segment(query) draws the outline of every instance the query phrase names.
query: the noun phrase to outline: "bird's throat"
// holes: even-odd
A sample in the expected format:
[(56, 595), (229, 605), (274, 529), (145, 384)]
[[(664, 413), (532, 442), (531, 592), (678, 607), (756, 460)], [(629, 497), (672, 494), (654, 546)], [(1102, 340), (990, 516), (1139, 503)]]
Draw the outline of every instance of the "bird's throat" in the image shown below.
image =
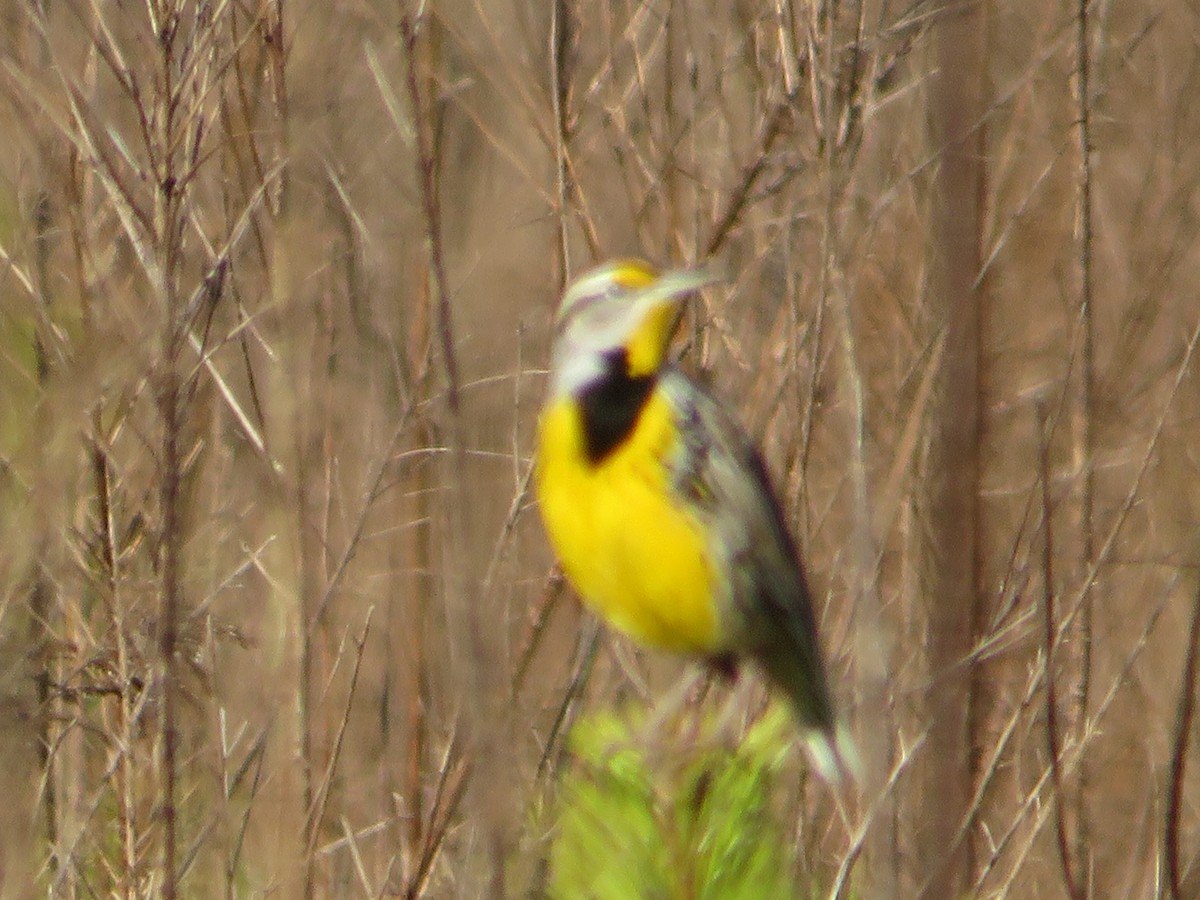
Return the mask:
[(599, 464), (631, 435), (657, 381), (657, 375), (629, 376), (626, 353), (622, 350), (608, 357), (604, 376), (583, 388), (579, 397), (586, 452), (590, 463)]

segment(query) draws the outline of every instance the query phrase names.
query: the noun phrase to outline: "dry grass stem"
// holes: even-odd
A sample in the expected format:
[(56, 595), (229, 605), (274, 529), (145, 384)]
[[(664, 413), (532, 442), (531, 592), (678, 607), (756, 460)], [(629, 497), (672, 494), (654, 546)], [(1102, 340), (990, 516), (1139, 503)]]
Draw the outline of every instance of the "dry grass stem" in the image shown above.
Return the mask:
[[(591, 773), (576, 738), (612, 712), (665, 768), (649, 797), (662, 804), (688, 754), (768, 747), (787, 878), (797, 894), (840, 896), (1191, 896), (1200, 771), (1192, 762), (1196, 671), (1197, 373), (1200, 151), (1200, 25), (1187, 4), (852, 2), (530, 4), (458, 0), (347, 5), (150, 0), (140, 3), (0, 3), (0, 608), (1, 894), (65, 896), (497, 897), (560, 892), (573, 780)], [(632, 254), (724, 273), (690, 308), (678, 349), (754, 434), (804, 555), (839, 703), (867, 764), (855, 796), (833, 796), (811, 781), (790, 735), (763, 737), (765, 693), (751, 673), (732, 690), (705, 682), (694, 664), (638, 649), (583, 612), (546, 546), (530, 492), (536, 417), (544, 390), (555, 304), (565, 283), (596, 259)]]

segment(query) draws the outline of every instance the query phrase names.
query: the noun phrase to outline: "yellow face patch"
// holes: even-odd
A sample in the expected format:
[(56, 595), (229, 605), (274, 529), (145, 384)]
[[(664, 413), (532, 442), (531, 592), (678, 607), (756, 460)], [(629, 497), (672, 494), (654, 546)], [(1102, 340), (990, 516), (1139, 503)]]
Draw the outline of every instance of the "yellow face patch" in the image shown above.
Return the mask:
[(652, 374), (660, 368), (665, 360), (677, 317), (678, 303), (666, 300), (649, 309), (640, 323), (630, 336), (626, 344), (628, 374), (632, 377), (639, 377)]
[(645, 406), (630, 437), (596, 465), (587, 462), (580, 412), (572, 397), (561, 398), (545, 410), (540, 424), (535, 486), (548, 535), (568, 577), (586, 603), (601, 617), (642, 644), (678, 652), (709, 654), (723, 652), (717, 602), (725, 588), (716, 573), (702, 526), (672, 494), (666, 462), (678, 443), (670, 407), (663, 396), (654, 393)]
[(629, 258), (614, 261), (611, 265), (611, 276), (614, 282), (626, 290), (639, 290), (652, 284), (658, 277), (658, 272), (648, 263), (639, 259)]

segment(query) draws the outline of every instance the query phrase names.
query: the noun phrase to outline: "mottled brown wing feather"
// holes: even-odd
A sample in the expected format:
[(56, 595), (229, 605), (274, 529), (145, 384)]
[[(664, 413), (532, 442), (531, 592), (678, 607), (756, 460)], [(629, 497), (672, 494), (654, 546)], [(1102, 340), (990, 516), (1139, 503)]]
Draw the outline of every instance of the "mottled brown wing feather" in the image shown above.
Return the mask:
[(677, 414), (682, 441), (681, 450), (671, 462), (673, 488), (704, 519), (713, 537), (713, 550), (728, 570), (732, 596), (726, 615), (732, 649), (755, 660), (787, 694), (802, 724), (829, 733), (835, 728), (835, 717), (819, 645), (811, 597), (798, 552), (761, 458), (745, 432), (704, 388), (674, 366), (663, 369), (660, 383)]

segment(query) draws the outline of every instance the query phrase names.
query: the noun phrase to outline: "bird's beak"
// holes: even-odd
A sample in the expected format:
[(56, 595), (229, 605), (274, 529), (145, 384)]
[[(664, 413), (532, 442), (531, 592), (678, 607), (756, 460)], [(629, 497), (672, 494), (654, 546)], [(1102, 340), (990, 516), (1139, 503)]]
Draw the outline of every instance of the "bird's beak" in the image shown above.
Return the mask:
[(676, 331), (684, 310), (683, 300), (699, 288), (716, 280), (711, 272), (705, 269), (668, 271), (649, 284), (637, 290), (626, 321), (629, 327), (625, 335), (624, 344), (628, 374), (632, 377), (654, 374), (661, 367), (672, 337)]
[(642, 298), (651, 303), (673, 301), (677, 301), (701, 288), (721, 280), (721, 276), (708, 266), (702, 268), (674, 270), (663, 273), (655, 283), (642, 291)]
[(643, 297), (650, 303), (656, 305), (661, 304), (670, 306), (674, 309), (667, 335), (675, 334), (684, 315), (683, 299), (703, 287), (723, 280), (722, 276), (710, 263), (700, 268), (673, 270), (666, 272), (652, 285), (644, 290)]

